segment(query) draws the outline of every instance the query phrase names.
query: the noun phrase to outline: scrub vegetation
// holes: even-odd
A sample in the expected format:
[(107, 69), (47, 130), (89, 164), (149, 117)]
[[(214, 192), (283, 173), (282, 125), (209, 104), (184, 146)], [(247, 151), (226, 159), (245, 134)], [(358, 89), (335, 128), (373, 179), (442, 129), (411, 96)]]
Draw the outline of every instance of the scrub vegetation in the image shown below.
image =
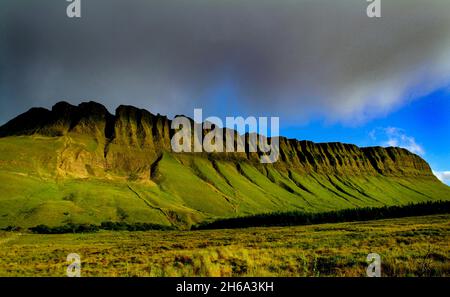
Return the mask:
[(450, 215), (434, 215), (362, 222), (342, 223), (290, 227), (261, 227), (255, 228), (191, 231), (100, 231), (96, 233), (47, 235), (15, 232), (0, 232), (0, 276), (65, 276), (67, 265), (66, 258), (69, 253), (78, 253), (81, 258), (81, 276), (365, 276), (367, 267), (366, 258), (369, 253), (378, 253), (381, 257), (382, 267), (382, 276), (450, 276)]

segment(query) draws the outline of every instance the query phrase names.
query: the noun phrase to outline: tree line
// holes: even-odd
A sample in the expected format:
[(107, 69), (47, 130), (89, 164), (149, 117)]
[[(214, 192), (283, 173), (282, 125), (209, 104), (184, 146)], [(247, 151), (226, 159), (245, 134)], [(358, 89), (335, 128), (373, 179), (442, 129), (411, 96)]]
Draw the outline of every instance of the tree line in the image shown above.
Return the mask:
[(333, 211), (316, 213), (297, 211), (268, 213), (232, 218), (220, 219), (210, 222), (204, 222), (192, 228), (198, 230), (205, 229), (227, 229), (253, 227), (286, 226), (304, 225), (315, 224), (373, 220), (414, 216), (419, 216), (437, 214), (445, 214), (450, 213), (450, 201), (431, 201), (414, 204), (410, 204), (398, 206), (370, 207), (345, 209)]
[(51, 227), (43, 224), (33, 227), (29, 228), (30, 232), (41, 234), (53, 234), (76, 233), (89, 233), (96, 232), (101, 230), (116, 231), (137, 231), (160, 230), (173, 230), (174, 228), (170, 226), (161, 225), (148, 223), (137, 223), (115, 222), (104, 222), (99, 225), (89, 224), (83, 224), (69, 223), (61, 226)]
[[(219, 219), (214, 221), (205, 222), (191, 227), (191, 230), (216, 229), (226, 229), (256, 227), (285, 226), (305, 225), (327, 223), (332, 223), (373, 220), (439, 214), (446, 214), (450, 213), (450, 201), (430, 201), (420, 203), (395, 206), (352, 208), (326, 212), (304, 212), (300, 211), (276, 212), (239, 217)], [(104, 222), (99, 225), (91, 224), (79, 224), (71, 222), (61, 226), (54, 227), (41, 224), (27, 229), (31, 232), (41, 234), (87, 233), (96, 232), (101, 230), (114, 231), (138, 231), (161, 230), (176, 230), (176, 227), (149, 223), (138, 223), (116, 222), (109, 221)], [(21, 228), (10, 226), (2, 229), (6, 231), (20, 231)]]

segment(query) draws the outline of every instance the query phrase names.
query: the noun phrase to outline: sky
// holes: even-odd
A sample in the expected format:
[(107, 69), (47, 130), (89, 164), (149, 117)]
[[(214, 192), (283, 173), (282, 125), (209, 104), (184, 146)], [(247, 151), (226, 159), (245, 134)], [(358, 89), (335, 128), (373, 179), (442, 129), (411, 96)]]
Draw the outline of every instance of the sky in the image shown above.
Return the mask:
[(82, 18), (72, 20), (65, 15), (68, 2), (62, 0), (1, 0), (0, 5), (0, 124), (35, 106), (50, 107), (61, 99), (76, 104), (90, 100), (102, 103), (112, 112), (120, 104), (132, 105), (172, 117), (177, 114), (193, 115), (193, 108), (202, 108), (207, 116), (279, 116), (282, 136), (319, 142), (340, 141), (365, 146), (375, 145), (404, 147), (420, 155), (428, 161), (438, 177), (450, 184), (450, 123), (450, 0), (381, 0), (381, 18), (368, 18), (366, 14), (368, 2), (361, 0), (82, 0)]

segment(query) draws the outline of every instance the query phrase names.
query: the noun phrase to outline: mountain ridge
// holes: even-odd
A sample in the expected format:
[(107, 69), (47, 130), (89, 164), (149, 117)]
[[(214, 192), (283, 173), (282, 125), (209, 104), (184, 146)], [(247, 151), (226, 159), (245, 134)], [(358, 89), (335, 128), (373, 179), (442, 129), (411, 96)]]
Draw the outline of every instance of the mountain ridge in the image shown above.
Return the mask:
[[(114, 116), (102, 105), (93, 101), (80, 103), (77, 107), (63, 101), (54, 105), (51, 110), (40, 108), (33, 108), (8, 122), (0, 128), (0, 137), (38, 134), (45, 136), (63, 136), (69, 133), (87, 134), (105, 140), (105, 158), (107, 154), (107, 146), (111, 143), (158, 151), (158, 157), (163, 149), (170, 151), (170, 138), (174, 135), (170, 127), (172, 121), (165, 116), (155, 115), (146, 110), (127, 105), (119, 105)], [(378, 146), (361, 148), (356, 145), (338, 142), (316, 143), (306, 140), (289, 139), (280, 135), (280, 162), (286, 162), (292, 165), (299, 166), (309, 164), (312, 168), (319, 169), (318, 163), (325, 164), (338, 168), (344, 165), (364, 165), (368, 171), (375, 171), (381, 174), (391, 174), (398, 170), (391, 165), (406, 159), (410, 162), (403, 162), (403, 168), (408, 168), (408, 163), (414, 165), (409, 169), (416, 169), (415, 174), (433, 175), (431, 169), (423, 159), (405, 149), (392, 147), (386, 148)], [(352, 164), (352, 160), (342, 156), (351, 155), (354, 160), (366, 158), (363, 162), (356, 162)], [(36, 119), (39, 114), (46, 119)], [(241, 154), (225, 154), (235, 156), (244, 156)], [(412, 172), (403, 170), (402, 174), (408, 174)], [(246, 159), (252, 160), (249, 154), (247, 153)], [(29, 127), (33, 120), (36, 124)], [(370, 169), (367, 162), (374, 168)]]
[[(65, 102), (56, 103), (51, 109), (33, 108), (0, 127), (0, 179), (4, 196), (0, 198), (0, 225), (32, 226), (41, 223), (59, 225), (65, 222), (98, 223), (109, 221), (147, 222), (182, 227), (208, 219), (280, 211), (298, 210), (316, 212), (347, 208), (392, 205), (450, 199), (450, 188), (441, 183), (433, 174), (427, 161), (403, 148), (359, 147), (338, 142), (322, 143), (279, 137), (280, 157), (273, 165), (259, 163), (260, 152), (226, 153), (175, 153), (171, 151), (170, 139), (176, 131), (171, 129), (171, 120), (164, 116), (131, 106), (119, 105), (113, 116), (103, 105), (90, 101), (75, 106)], [(225, 129), (225, 133), (237, 133), (230, 129)], [(247, 133), (241, 137), (249, 139)]]

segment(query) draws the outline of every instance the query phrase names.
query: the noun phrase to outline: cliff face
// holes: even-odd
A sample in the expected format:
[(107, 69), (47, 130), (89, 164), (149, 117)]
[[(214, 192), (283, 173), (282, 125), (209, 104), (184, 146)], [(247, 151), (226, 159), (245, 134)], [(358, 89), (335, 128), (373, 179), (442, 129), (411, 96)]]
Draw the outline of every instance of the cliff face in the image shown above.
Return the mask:
[(48, 136), (61, 136), (71, 132), (92, 135), (98, 137), (103, 137), (105, 132), (106, 124), (111, 122), (113, 117), (103, 105), (93, 102), (83, 103), (78, 106), (74, 106), (64, 102), (60, 102), (52, 107), (52, 110), (47, 110), (43, 108), (33, 108), (0, 127), (0, 137), (8, 136), (29, 135), (38, 134)]
[[(450, 199), (450, 188), (439, 182), (433, 175), (429, 166), (422, 158), (403, 149), (378, 147), (360, 148), (354, 145), (338, 143), (317, 143), (279, 138), (280, 152), (278, 163), (260, 164), (261, 153), (236, 153), (175, 153), (171, 151), (171, 121), (166, 117), (129, 106), (119, 106), (112, 116), (104, 106), (94, 102), (82, 103), (77, 107), (61, 101), (50, 110), (34, 108), (12, 120), (0, 128), (0, 191), (7, 194), (0, 196), (0, 227), (9, 226), (61, 225), (69, 221), (98, 224), (104, 221), (146, 222), (183, 227), (209, 218), (224, 217), (289, 210), (324, 211), (356, 207), (379, 206)], [(238, 139), (235, 131), (227, 129), (226, 133), (234, 134), (235, 145)], [(247, 142), (250, 135), (243, 135)]]
[(122, 106), (117, 107), (114, 123), (114, 133), (111, 138), (116, 145), (124, 145), (142, 149), (158, 150), (165, 149), (170, 149), (170, 127), (171, 123), (166, 116), (155, 115), (156, 116), (145, 110), (136, 108), (131, 106)]
[(308, 172), (313, 171), (321, 173), (330, 173), (374, 175), (378, 173), (387, 176), (391, 175), (402, 176), (433, 176), (430, 166), (421, 157), (412, 153), (405, 149), (393, 147), (384, 148), (382, 147), (374, 147), (360, 148), (352, 144), (334, 143), (321, 143), (317, 144), (309, 141), (298, 141), (294, 139), (281, 139), (280, 144), (281, 160), (296, 167), (299, 167)]
[[(0, 128), (0, 136), (27, 135), (61, 136), (68, 135), (82, 135), (92, 137), (100, 147), (96, 152), (102, 151), (104, 164), (98, 160), (96, 166), (123, 171), (148, 170), (153, 162), (165, 151), (170, 152), (171, 148), (170, 141), (173, 134), (171, 130), (171, 122), (167, 117), (153, 114), (145, 110), (129, 106), (119, 106), (116, 110), (115, 115), (110, 114), (104, 106), (94, 102), (83, 103), (78, 106), (73, 106), (63, 101), (54, 105), (51, 111), (40, 108), (34, 108), (12, 120)], [(387, 176), (434, 176), (428, 164), (420, 157), (404, 149), (391, 147), (390, 148), (374, 147), (360, 148), (352, 144), (334, 143), (316, 143), (280, 137), (280, 159), (274, 166), (280, 168), (293, 168), (300, 172), (306, 173), (313, 172), (325, 174), (375, 175), (379, 174)], [(218, 159), (258, 162), (258, 153), (228, 153), (213, 155)], [(87, 161), (83, 158), (82, 163)], [(77, 162), (76, 157), (73, 161)]]

